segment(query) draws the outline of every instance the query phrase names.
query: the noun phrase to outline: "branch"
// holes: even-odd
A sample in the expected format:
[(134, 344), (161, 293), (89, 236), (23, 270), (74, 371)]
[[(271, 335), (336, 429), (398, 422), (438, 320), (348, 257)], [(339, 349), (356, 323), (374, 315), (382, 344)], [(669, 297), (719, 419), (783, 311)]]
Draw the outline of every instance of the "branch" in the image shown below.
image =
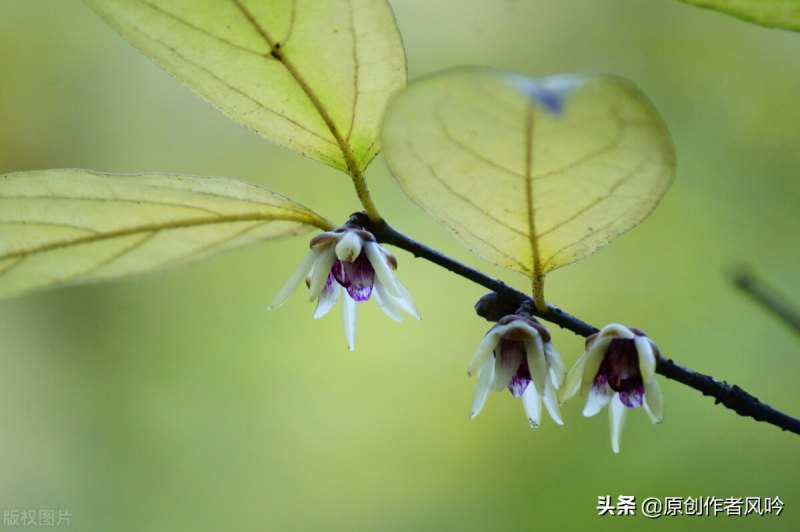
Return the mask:
[(710, 376), (699, 373), (684, 367), (667, 358), (662, 357), (656, 371), (668, 378), (678, 381), (699, 391), (705, 395), (715, 397), (715, 404), (721, 404), (742, 416), (748, 417), (774, 425), (782, 429), (800, 434), (800, 420), (787, 415), (761, 402), (755, 397), (736, 385), (730, 385), (725, 382), (719, 382)]
[[(586, 338), (599, 330), (595, 327), (550, 304), (546, 313), (538, 312), (531, 297), (511, 287), (500, 281), (455, 260), (395, 230), (383, 220), (372, 222), (362, 213), (355, 213), (350, 219), (374, 235), (379, 242), (396, 246), (474, 282), (492, 291), (480, 299), (476, 305), (476, 312), (487, 320), (496, 321), (504, 315), (512, 313), (523, 303), (528, 302), (532, 314)], [(699, 373), (682, 366), (663, 356), (658, 361), (657, 373), (695, 389), (706, 395), (714, 398), (717, 404), (721, 404), (742, 416), (765, 422), (800, 435), (800, 420), (787, 415), (763, 403), (740, 387), (717, 381), (710, 376)]]
[(770, 311), (777, 317), (790, 326), (798, 333), (800, 333), (800, 315), (783, 296), (769, 287), (752, 273), (741, 267), (733, 273), (732, 277), (735, 284)]

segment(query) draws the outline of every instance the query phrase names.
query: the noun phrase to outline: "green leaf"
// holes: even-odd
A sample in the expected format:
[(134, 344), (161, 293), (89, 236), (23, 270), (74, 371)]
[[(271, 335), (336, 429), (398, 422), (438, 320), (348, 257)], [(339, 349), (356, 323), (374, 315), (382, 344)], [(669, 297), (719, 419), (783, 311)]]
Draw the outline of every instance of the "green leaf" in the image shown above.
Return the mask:
[(674, 177), (674, 158), (670, 137), (656, 111), (633, 84), (618, 78), (585, 75), (559, 76), (538, 80), (482, 67), (462, 67), (448, 70), (414, 81), (390, 103), (384, 121), (382, 137), (387, 165), (409, 197), (448, 228), (479, 256), (531, 277), (537, 304), (543, 310), (543, 278), (548, 272), (586, 256), (642, 221), (654, 209)]
[(125, 38), (174, 76), (237, 121), (272, 141), (344, 171), (353, 177), (358, 176), (379, 151), (378, 129), (384, 108), (391, 94), (403, 86), (406, 78), (404, 51), (390, 6), (383, 0), (84, 0)]
[(800, 0), (678, 0), (684, 3), (725, 13), (749, 22), (769, 27), (796, 31), (800, 31)]
[(243, 182), (222, 178), (157, 174), (115, 175), (72, 169), (56, 169), (0, 175), (0, 298), (61, 283), (114, 278), (157, 271), (193, 261), (230, 249), (274, 238), (302, 233), (314, 226), (329, 230), (329, 223), (305, 207), (275, 192)]

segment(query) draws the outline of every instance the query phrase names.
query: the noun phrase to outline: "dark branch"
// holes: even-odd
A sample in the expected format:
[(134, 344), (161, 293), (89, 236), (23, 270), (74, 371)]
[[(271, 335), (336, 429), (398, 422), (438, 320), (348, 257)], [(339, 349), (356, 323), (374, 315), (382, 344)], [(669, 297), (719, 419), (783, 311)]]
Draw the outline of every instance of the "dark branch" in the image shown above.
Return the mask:
[(743, 268), (739, 268), (733, 274), (733, 280), (736, 285), (780, 319), (793, 328), (795, 332), (800, 333), (800, 314), (784, 297), (755, 276), (754, 274)]
[[(376, 223), (372, 223), (361, 213), (356, 213), (354, 222), (373, 234), (379, 242), (396, 246), (410, 252), (416, 257), (423, 258), (495, 292), (498, 296), (511, 310), (505, 314), (513, 313), (524, 301), (532, 301), (531, 297), (511, 287), (500, 281), (461, 263), (397, 231), (382, 220)], [(534, 310), (533, 314), (582, 336), (588, 336), (599, 330), (553, 305), (548, 305), (549, 312), (545, 315)], [(497, 321), (502, 315), (496, 318), (483, 314), (476, 308), (479, 315), (491, 321)]]
[[(548, 303), (548, 313), (538, 313), (531, 297), (503, 283), (449, 257), (395, 230), (384, 221), (371, 222), (364, 213), (355, 213), (350, 220), (372, 233), (379, 242), (399, 247), (476, 283), (492, 291), (480, 299), (475, 309), (479, 315), (491, 321), (496, 321), (504, 315), (514, 313), (524, 302), (528, 301), (531, 314), (585, 337), (599, 331), (595, 327)], [(658, 362), (657, 373), (686, 385), (714, 398), (717, 404), (721, 404), (741, 415), (772, 424), (782, 429), (800, 434), (800, 420), (779, 412), (737, 386), (718, 381), (711, 377), (686, 368), (662, 356)]]
[(765, 404), (738, 386), (720, 382), (710, 376), (699, 373), (684, 367), (662, 356), (656, 371), (668, 378), (675, 380), (693, 388), (708, 396), (715, 397), (715, 404), (721, 404), (742, 416), (769, 423), (800, 435), (800, 420), (787, 415)]

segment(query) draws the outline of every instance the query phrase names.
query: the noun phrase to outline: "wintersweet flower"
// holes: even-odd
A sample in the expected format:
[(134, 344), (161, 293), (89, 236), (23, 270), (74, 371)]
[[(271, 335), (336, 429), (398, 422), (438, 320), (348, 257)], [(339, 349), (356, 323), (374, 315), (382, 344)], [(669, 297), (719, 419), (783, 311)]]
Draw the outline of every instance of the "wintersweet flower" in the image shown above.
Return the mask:
[(522, 314), (514, 314), (503, 317), (489, 330), (473, 355), (468, 372), (471, 377), (477, 370), (478, 382), (473, 401), (471, 417), (476, 417), (485, 404), (490, 390), (501, 391), (507, 387), (514, 397), (521, 397), (524, 410), (532, 427), (539, 427), (543, 400), (552, 419), (559, 425), (563, 425), (555, 392), (564, 381), (566, 371), (563, 363), (550, 341), (549, 331), (542, 325), (530, 317)]
[(596, 414), (605, 406), (610, 404), (609, 411), (611, 430), (611, 443), (613, 452), (618, 453), (620, 436), (628, 409), (642, 406), (654, 424), (662, 422), (664, 413), (663, 396), (655, 376), (656, 365), (660, 355), (658, 348), (640, 329), (627, 327), (617, 324), (611, 324), (587, 338), (585, 352), (569, 372), (563, 392), (562, 403), (580, 391), (582, 396), (589, 392), (582, 414), (588, 417)]
[(393, 271), (398, 266), (395, 257), (380, 245), (371, 233), (350, 223), (331, 231), (324, 232), (313, 237), (310, 242), (311, 251), (307, 254), (275, 297), (270, 308), (276, 308), (285, 302), (305, 279), (309, 289), (309, 301), (318, 300), (313, 318), (318, 318), (328, 313), (343, 293), (343, 317), (346, 340), (350, 350), (354, 350), (357, 303), (368, 301), (372, 295), (385, 314), (395, 321), (401, 322), (400, 309), (419, 320), (419, 315), (408, 292), (395, 277)]

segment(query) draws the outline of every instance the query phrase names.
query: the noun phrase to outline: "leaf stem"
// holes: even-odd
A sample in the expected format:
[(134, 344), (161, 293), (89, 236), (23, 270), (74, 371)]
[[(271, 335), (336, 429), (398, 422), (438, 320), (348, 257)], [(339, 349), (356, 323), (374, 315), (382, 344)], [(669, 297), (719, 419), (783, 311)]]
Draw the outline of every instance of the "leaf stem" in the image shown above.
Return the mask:
[[(491, 321), (496, 321), (504, 315), (512, 313), (523, 303), (528, 301), (533, 314), (585, 338), (599, 330), (595, 327), (549, 303), (545, 312), (541, 312), (535, 305), (531, 297), (483, 273), (453, 259), (397, 231), (383, 220), (373, 221), (364, 213), (356, 213), (350, 218), (373, 234), (379, 242), (396, 246), (489, 289), (494, 292), (483, 297), (476, 306), (476, 313)], [(714, 398), (716, 404), (720, 404), (742, 416), (771, 424), (780, 428), (800, 435), (800, 420), (783, 413), (762, 402), (738, 386), (719, 381), (710, 376), (692, 370), (662, 356), (656, 370), (659, 374), (683, 384)]]
[(356, 193), (370, 222), (374, 224), (381, 222), (382, 218), (378, 211), (378, 210), (373, 201), (367, 185), (364, 173), (359, 171), (354, 175), (351, 176), (356, 190)]

